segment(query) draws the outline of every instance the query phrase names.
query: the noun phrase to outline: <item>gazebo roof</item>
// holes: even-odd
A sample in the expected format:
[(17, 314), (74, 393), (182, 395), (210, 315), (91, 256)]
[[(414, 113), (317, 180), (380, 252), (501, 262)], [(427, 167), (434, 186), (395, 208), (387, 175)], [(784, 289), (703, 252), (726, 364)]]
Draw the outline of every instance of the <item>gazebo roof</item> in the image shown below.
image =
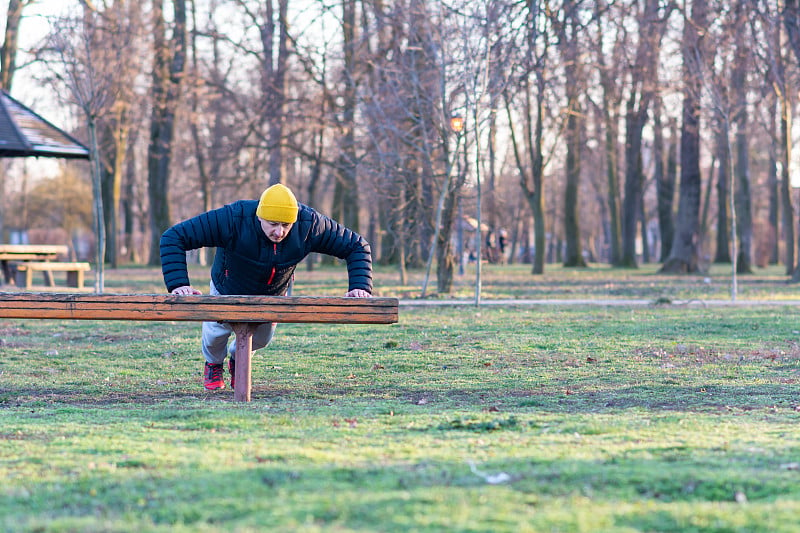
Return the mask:
[(0, 157), (48, 157), (89, 159), (90, 155), (89, 149), (77, 140), (10, 96), (5, 90), (0, 90)]

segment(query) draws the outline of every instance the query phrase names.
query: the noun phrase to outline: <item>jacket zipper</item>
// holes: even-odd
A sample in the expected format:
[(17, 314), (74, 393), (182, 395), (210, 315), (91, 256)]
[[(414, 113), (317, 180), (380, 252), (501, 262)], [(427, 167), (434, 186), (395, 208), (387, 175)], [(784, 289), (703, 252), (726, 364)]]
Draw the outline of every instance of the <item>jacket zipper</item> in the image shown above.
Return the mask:
[[(275, 266), (273, 266), (268, 280), (266, 285), (271, 285), (274, 279), (274, 278), (276, 271)], [(273, 250), (275, 255), (277, 255), (277, 243), (273, 243)]]

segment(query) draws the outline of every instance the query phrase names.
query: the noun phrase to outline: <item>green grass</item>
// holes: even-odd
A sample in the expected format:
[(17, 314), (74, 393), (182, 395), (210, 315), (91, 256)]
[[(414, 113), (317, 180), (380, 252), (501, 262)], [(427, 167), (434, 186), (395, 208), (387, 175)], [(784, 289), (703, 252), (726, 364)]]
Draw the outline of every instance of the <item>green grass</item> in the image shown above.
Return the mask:
[[(659, 264), (646, 264), (637, 269), (615, 269), (603, 264), (577, 269), (548, 264), (544, 275), (531, 275), (531, 265), (499, 265), (483, 264), (481, 299), (633, 299), (680, 304), (693, 303), (705, 300), (730, 300), (732, 289), (730, 265), (712, 265), (707, 273), (687, 275), (658, 274)], [(751, 274), (737, 276), (737, 301), (794, 301), (799, 300), (798, 285), (790, 283), (784, 267), (776, 265), (757, 269)], [(146, 267), (106, 269), (105, 288), (107, 292), (162, 293), (164, 289), (159, 269)], [(346, 274), (343, 266), (319, 266), (310, 272), (302, 264), (297, 271), (295, 293), (302, 295), (342, 295), (346, 290)], [(396, 268), (376, 265), (374, 274), (376, 295), (409, 299), (420, 299), (425, 270), (409, 270), (403, 283)], [(476, 280), (475, 265), (469, 265), (463, 275), (455, 274), (451, 294), (436, 294), (435, 265), (427, 286), (426, 299), (474, 299)], [(209, 279), (207, 267), (192, 265), (190, 269), (194, 285), (206, 293)], [(92, 288), (93, 272), (86, 277), (87, 287)], [(70, 290), (63, 286), (63, 280), (57, 279), (61, 289)]]
[[(567, 305), (402, 307), (398, 325), (279, 325), (274, 343), (254, 356), (252, 403), (233, 403), (231, 390), (213, 393), (202, 390), (198, 324), (0, 320), (0, 530), (13, 532), (156, 531), (366, 531), (755, 532), (793, 532), (800, 529), (800, 311), (779, 301), (791, 300), (796, 289), (778, 276), (753, 276), (742, 291), (753, 299), (775, 298), (775, 305), (741, 306), (651, 305), (643, 306)], [(647, 271), (586, 271), (587, 282), (562, 269), (536, 279), (517, 267), (488, 268), (484, 297), (563, 297), (609, 297), (598, 286), (626, 287), (615, 296), (650, 298), (662, 293), (689, 299), (725, 298), (724, 283), (663, 278)], [(144, 292), (162, 290), (152, 269), (107, 272), (110, 290)], [(341, 269), (298, 273), (297, 294), (341, 293)], [(392, 272), (378, 271), (378, 287), (388, 295), (404, 295)], [(508, 278), (527, 280), (528, 286), (505, 285)]]

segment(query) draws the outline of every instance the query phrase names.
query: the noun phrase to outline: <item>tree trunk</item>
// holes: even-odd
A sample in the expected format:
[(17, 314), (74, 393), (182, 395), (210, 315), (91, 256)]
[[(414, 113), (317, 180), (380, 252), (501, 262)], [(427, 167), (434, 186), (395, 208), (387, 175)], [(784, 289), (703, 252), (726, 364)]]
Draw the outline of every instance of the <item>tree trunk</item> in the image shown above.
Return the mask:
[(654, 170), (654, 179), (656, 187), (657, 212), (660, 237), (660, 244), (659, 261), (664, 261), (668, 255), (671, 246), (673, 234), (673, 215), (672, 211), (674, 198), (674, 144), (675, 136), (671, 128), (671, 132), (669, 145), (665, 148), (664, 137), (664, 126), (661, 121), (662, 107), (662, 100), (657, 97), (654, 103), (654, 157), (655, 161)]
[[(6, 24), (3, 43), (0, 49), (0, 87), (10, 93), (16, 66), (16, 60), (18, 45), (19, 27), (23, 9), (30, 1), (9, 0), (6, 18)], [(6, 172), (0, 171), (0, 242), (5, 242), (4, 230), (6, 187)]]
[[(793, 109), (792, 101), (789, 95), (789, 83), (784, 82), (783, 107), (783, 130), (782, 134), (785, 148), (783, 174), (784, 206), (788, 207), (792, 206), (791, 191), (789, 173), (790, 169), (789, 165), (792, 160), (791, 153), (791, 120)], [(800, 62), (800, 0), (785, 0), (783, 13), (784, 23), (787, 33), (788, 39), (796, 59)], [(791, 273), (791, 282), (800, 282), (800, 270), (794, 262), (800, 254), (795, 254), (796, 249), (794, 223), (793, 219), (794, 215), (793, 208), (785, 210), (784, 220), (788, 222), (784, 227), (787, 255), (787, 272)]]
[(794, 203), (793, 201), (790, 172), (792, 157), (792, 118), (794, 110), (788, 91), (785, 91), (781, 98), (781, 146), (780, 155), (782, 164), (780, 180), (782, 211), (782, 225), (785, 248), (785, 265), (787, 274), (791, 274), (794, 268), (795, 250)]
[(567, 147), (566, 158), (566, 171), (564, 193), (564, 234), (566, 246), (563, 264), (566, 267), (586, 267), (586, 262), (582, 254), (581, 231), (578, 212), (583, 136), (585, 120), (580, 102), (579, 92), (583, 85), (580, 81), (578, 39), (579, 26), (576, 12), (577, 6), (567, 1), (564, 8), (567, 28), (562, 33), (564, 40), (561, 44), (565, 61), (566, 96), (567, 100), (565, 138)]
[(650, 256), (650, 239), (648, 229), (645, 203), (644, 198), (644, 191), (641, 192), (639, 200), (639, 217), (640, 223), (639, 227), (640, 231), (642, 247), (642, 263), (648, 263), (651, 261)]
[(620, 265), (628, 267), (637, 267), (636, 244), (637, 223), (641, 224), (643, 248), (649, 260), (648, 244), (645, 235), (647, 227), (642, 204), (644, 180), (642, 160), (642, 138), (649, 111), (649, 106), (655, 96), (659, 53), (666, 20), (659, 17), (659, 0), (647, 0), (639, 20), (639, 38), (635, 62), (631, 70), (631, 93), (629, 97), (626, 111), (625, 180), (625, 193), (622, 212), (622, 237), (623, 249)]
[(104, 139), (103, 145), (107, 147), (108, 160), (102, 167), (102, 188), (103, 196), (106, 239), (106, 248), (105, 259), (112, 268), (117, 268), (119, 261), (119, 216), (124, 166), (128, 150), (128, 139), (129, 129), (128, 118), (124, 103), (118, 101), (114, 114), (101, 131)]
[[(441, 228), (437, 240), (437, 294), (449, 294), (452, 290), (452, 286), (456, 257), (452, 249), (452, 241), (457, 201), (460, 194), (461, 184), (457, 175), (446, 193), (440, 220)], [(459, 158), (457, 152), (454, 158)]]
[(662, 238), (665, 242), (661, 259), (664, 262), (668, 257), (674, 241), (675, 233), (675, 216), (674, 212), (676, 183), (678, 182), (678, 164), (679, 132), (676, 120), (671, 121), (670, 136), (670, 143), (667, 158), (666, 173), (666, 177), (661, 196), (663, 212), (662, 215)]
[(768, 264), (775, 265), (780, 263), (779, 250), (779, 219), (781, 211), (779, 201), (780, 197), (778, 171), (778, 154), (780, 153), (778, 139), (778, 123), (781, 119), (776, 95), (773, 91), (769, 97), (770, 102), (769, 109), (775, 113), (770, 113), (768, 126), (770, 135), (771, 146), (767, 172), (768, 202), (768, 233), (766, 237), (769, 243), (768, 254)]
[(686, 21), (684, 25), (683, 60), (684, 86), (681, 137), (681, 171), (679, 201), (675, 239), (668, 258), (661, 268), (661, 272), (684, 273), (698, 271), (699, 266), (697, 246), (701, 189), (700, 154), (700, 119), (701, 75), (705, 58), (704, 41), (703, 37), (707, 27), (707, 9), (706, 0), (696, 0), (692, 3), (691, 20)]
[(136, 172), (136, 158), (134, 152), (137, 142), (138, 128), (131, 129), (128, 145), (128, 152), (125, 159), (126, 163), (124, 186), (125, 193), (121, 202), (121, 206), (124, 223), (124, 245), (127, 250), (126, 259), (133, 263), (140, 263), (142, 250), (139, 249), (139, 244), (135, 238), (136, 234), (136, 228), (144, 225), (143, 221), (140, 220), (133, 206), (141, 204), (136, 197), (138, 172)]
[[(601, 12), (608, 8), (604, 0), (595, 3), (595, 11), (598, 28), (599, 42), (597, 43), (598, 51), (597, 59), (599, 66), (600, 83), (602, 88), (602, 109), (604, 136), (605, 167), (607, 190), (607, 204), (609, 224), (608, 239), (610, 250), (609, 262), (613, 265), (619, 266), (621, 262), (622, 252), (621, 242), (622, 236), (620, 197), (618, 147), (620, 92), (618, 86), (620, 81), (618, 69), (610, 67), (606, 61), (606, 54), (603, 48), (603, 37), (605, 33), (602, 23), (604, 19)], [(612, 58), (612, 64), (616, 65), (621, 63), (616, 58)]]
[(19, 27), (21, 22), (23, 9), (30, 3), (30, 0), (9, 0), (6, 17), (6, 23), (3, 43), (0, 49), (0, 87), (8, 92), (11, 91), (13, 79), (16, 69), (16, 59), (18, 47)]
[[(517, 156), (517, 162), (520, 169), (520, 181), (533, 216), (534, 250), (532, 261), (532, 275), (543, 274), (547, 251), (545, 203), (543, 134), (544, 130), (544, 109), (546, 82), (545, 74), (548, 57), (546, 47), (539, 58), (534, 61), (533, 57), (537, 37), (541, 34), (536, 27), (535, 10), (531, 10), (530, 17), (527, 21), (528, 59), (529, 66), (535, 70), (536, 89), (535, 112), (532, 107), (530, 91), (526, 77), (525, 88), (525, 142), (531, 167), (530, 178), (530, 188)], [(541, 36), (546, 42), (546, 34)]]
[[(535, 107), (531, 100), (530, 87), (525, 79), (524, 84), (524, 99), (525, 105), (523, 117), (524, 144), (530, 164), (526, 166), (523, 161), (519, 143), (516, 137), (512, 115), (510, 95), (506, 94), (506, 107), (511, 143), (519, 176), (519, 183), (524, 196), (531, 210), (534, 221), (534, 255), (532, 259), (532, 274), (543, 274), (546, 254), (543, 176), (542, 177), (544, 157), (542, 146), (544, 103), (544, 96), (542, 91), (537, 91), (537, 97)], [(537, 82), (539, 86), (543, 85), (543, 77), (537, 71)]]
[[(626, 119), (626, 133), (625, 156), (626, 161), (625, 184), (625, 193), (622, 210), (622, 233), (623, 251), (620, 266), (632, 268), (637, 268), (636, 247), (637, 228), (640, 221), (643, 182), (641, 152), (642, 138), (642, 132), (646, 116), (646, 109), (634, 110), (632, 102), (638, 99), (636, 95), (632, 95), (629, 101)], [(645, 220), (641, 220), (642, 226)]]
[(568, 99), (568, 112), (566, 131), (567, 146), (566, 165), (566, 180), (564, 192), (564, 230), (566, 246), (563, 266), (568, 267), (586, 267), (586, 262), (582, 254), (581, 243), (581, 235), (578, 211), (578, 197), (581, 169), (582, 125), (584, 120), (578, 116), (580, 112), (577, 95), (573, 93)]
[(286, 76), (289, 52), (288, 43), (289, 38), (287, 24), (288, 0), (278, 0), (277, 33), (277, 57), (274, 52), (274, 44), (276, 40), (276, 19), (273, 6), (273, 0), (265, 0), (266, 9), (264, 26), (260, 27), (263, 53), (262, 80), (262, 92), (264, 96), (265, 106), (264, 119), (267, 123), (267, 148), (269, 152), (269, 185), (283, 182), (284, 167), (283, 156), (283, 143), (285, 119), (286, 83)]
[(341, 126), (342, 132), (339, 145), (340, 153), (336, 167), (337, 177), (334, 197), (336, 202), (332, 209), (337, 219), (343, 224), (354, 231), (359, 232), (358, 216), (359, 212), (359, 201), (357, 192), (356, 171), (355, 116), (358, 103), (356, 77), (357, 59), (355, 51), (356, 45), (356, 13), (355, 0), (344, 0), (342, 5), (343, 11), (342, 28), (344, 37), (344, 88), (341, 95), (342, 106), (341, 111)]
[(749, 149), (748, 126), (749, 121), (746, 78), (749, 65), (751, 43), (747, 42), (746, 25), (745, 17), (748, 9), (743, 0), (736, 0), (737, 23), (735, 26), (737, 35), (735, 64), (732, 75), (732, 94), (736, 103), (736, 112), (733, 119), (736, 126), (735, 147), (736, 163), (734, 172), (736, 180), (735, 200), (737, 236), (739, 240), (736, 267), (736, 273), (752, 273), (752, 242), (753, 234), (752, 205), (748, 147)]
[(159, 245), (161, 234), (172, 224), (169, 205), (169, 180), (172, 149), (177, 109), (180, 99), (186, 60), (186, 11), (185, 0), (173, 0), (174, 14), (171, 40), (167, 43), (165, 23), (161, 2), (153, 3), (154, 27), (154, 55), (152, 96), (153, 104), (147, 160), (148, 164), (148, 187), (150, 234), (150, 252), (148, 264), (155, 266), (160, 264), (160, 249)]
[(106, 242), (105, 236), (104, 213), (102, 195), (101, 170), (96, 122), (90, 117), (88, 123), (90, 141), (92, 186), (93, 196), (93, 221), (96, 236), (95, 271), (94, 291), (99, 294), (104, 292), (104, 262)]
[(726, 122), (722, 117), (718, 117), (715, 144), (717, 154), (716, 159), (719, 163), (717, 171), (717, 215), (716, 248), (713, 263), (731, 263), (730, 246), (730, 223), (729, 216), (730, 194), (729, 189), (730, 185), (729, 166), (726, 162), (730, 160), (729, 145), (729, 133)]

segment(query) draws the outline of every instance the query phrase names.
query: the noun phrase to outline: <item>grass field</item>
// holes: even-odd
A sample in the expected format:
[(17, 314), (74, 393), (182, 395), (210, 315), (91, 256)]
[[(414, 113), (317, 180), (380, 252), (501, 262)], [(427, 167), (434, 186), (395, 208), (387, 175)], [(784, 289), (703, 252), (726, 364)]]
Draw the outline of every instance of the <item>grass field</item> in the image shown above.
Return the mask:
[[(729, 298), (730, 284), (725, 269), (700, 277), (661, 276), (648, 269), (618, 271), (598, 267), (577, 272), (555, 268), (543, 277), (532, 277), (525, 267), (486, 267), (482, 298), (642, 298), (653, 305), (403, 306), (395, 326), (279, 324), (274, 343), (254, 356), (252, 403), (234, 403), (231, 390), (211, 393), (202, 389), (198, 324), (0, 320), (0, 530), (12, 532), (322, 531), (329, 532), (541, 532), (795, 532), (800, 530), (800, 313), (791, 303), (799, 289), (780, 272), (767, 270), (740, 279), (740, 300), (772, 300), (770, 305), (705, 306), (703, 300)], [(133, 267), (105, 273), (109, 292), (163, 292), (157, 271)], [(342, 294), (344, 285), (342, 268), (297, 273), (296, 294)], [(392, 272), (378, 270), (376, 288), (381, 296), (417, 297), (422, 273), (415, 271), (403, 286)], [(470, 299), (474, 277), (459, 279), (455, 297)]]

